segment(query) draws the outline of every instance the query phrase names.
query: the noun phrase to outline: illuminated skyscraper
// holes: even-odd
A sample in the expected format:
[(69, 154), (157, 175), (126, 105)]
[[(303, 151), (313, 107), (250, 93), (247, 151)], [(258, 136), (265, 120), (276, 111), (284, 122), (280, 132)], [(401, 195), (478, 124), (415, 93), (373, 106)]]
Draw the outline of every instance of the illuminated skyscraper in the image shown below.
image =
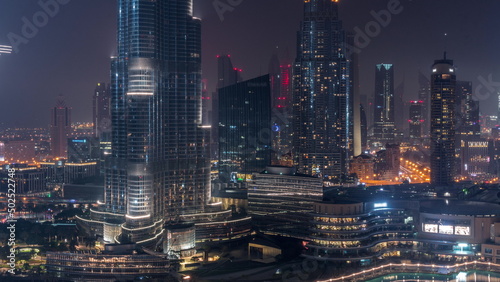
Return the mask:
[(350, 153), (352, 145), (352, 128), (351, 63), (346, 51), (347, 35), (338, 16), (338, 1), (324, 0), (312, 0), (304, 2), (304, 16), (298, 36), (297, 57), (294, 65), (293, 106), (294, 117), (293, 126), (293, 148), (298, 172), (313, 175), (321, 175), (325, 177), (337, 177), (347, 172)]
[(269, 64), (269, 70), (271, 90), (271, 117), (272, 139), (272, 162), (276, 165), (292, 165), (289, 155), (291, 149), (292, 137), (292, 97), (291, 84), (292, 66), (287, 59), (280, 61), (275, 53), (274, 53)]
[(409, 114), (409, 134), (410, 138), (416, 139), (420, 139), (422, 136), (422, 126), (424, 122), (423, 115), (422, 110), (423, 112), (423, 101), (410, 101)]
[(193, 6), (192, 0), (118, 0), (118, 56), (113, 58), (111, 83), (112, 131), (112, 153), (106, 165), (105, 190), (105, 202), (101, 210), (91, 212), (95, 221), (104, 222), (104, 240), (110, 242), (134, 242), (140, 244), (148, 244), (159, 238), (165, 220), (176, 219), (181, 215), (202, 212), (209, 197), (208, 183), (210, 170), (205, 145), (206, 134), (201, 126), (201, 21), (192, 16)]
[(219, 141), (218, 139), (219, 135), (219, 100), (218, 93), (219, 89), (232, 85), (233, 85), (242, 80), (241, 73), (241, 69), (234, 68), (231, 59), (231, 55), (227, 54), (222, 55), (217, 55), (217, 59), (218, 67), (217, 72), (218, 78), (216, 90), (212, 96), (213, 100), (212, 103), (213, 107), (212, 116), (211, 142), (210, 155), (212, 159), (219, 160), (219, 149), (218, 145)]
[(440, 60), (436, 60), (432, 67), (431, 84), (431, 183), (438, 186), (443, 186), (450, 185), (453, 181), (455, 170), (455, 107), (456, 81), (455, 68), (452, 60), (448, 60), (445, 53), (444, 59)]
[(219, 89), (219, 150), (220, 154), (219, 165), (219, 174), (220, 180), (225, 182), (234, 181), (245, 177), (237, 177), (237, 174), (250, 174), (263, 171), (270, 163), (271, 143), (271, 134), (270, 130), (271, 124), (271, 92), (269, 75), (265, 75), (229, 86)]
[(456, 110), (457, 134), (461, 135), (461, 138), (469, 138), (467, 139), (480, 138), (481, 133), (480, 130), (479, 104), (479, 101), (475, 101), (473, 98), (472, 82), (468, 81), (457, 81), (456, 94)]
[(420, 71), (418, 75), (419, 87), (419, 101), (423, 101), (422, 110), (422, 114), (424, 122), (422, 128), (423, 132), (422, 133), (423, 136), (428, 136), (430, 131), (430, 101), (431, 97), (430, 83), (429, 78), (421, 72)]
[(67, 158), (67, 140), (70, 136), (71, 130), (71, 108), (67, 107), (64, 100), (64, 98), (62, 95), (58, 97), (57, 104), (54, 108), (51, 109), (51, 122), (50, 126), (51, 148), (51, 156), (54, 158)]
[(93, 98), (93, 121), (94, 131), (95, 137), (101, 137), (101, 135), (111, 132), (110, 101), (111, 98), (109, 84), (108, 86), (104, 83), (98, 83), (95, 90)]
[(376, 64), (375, 87), (375, 96), (374, 103), (375, 101), (374, 116), (374, 140), (378, 141), (384, 144), (388, 142), (393, 142), (395, 137), (395, 105), (394, 82), (394, 68), (392, 64)]

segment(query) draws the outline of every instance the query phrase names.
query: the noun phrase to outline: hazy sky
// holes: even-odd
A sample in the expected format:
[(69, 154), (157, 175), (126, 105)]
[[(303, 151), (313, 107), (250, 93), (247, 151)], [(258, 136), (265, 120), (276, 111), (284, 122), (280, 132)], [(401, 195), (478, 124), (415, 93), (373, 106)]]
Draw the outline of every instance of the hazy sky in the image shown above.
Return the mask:
[[(61, 94), (66, 96), (67, 104), (73, 107), (73, 121), (90, 121), (92, 110), (92, 96), (96, 82), (109, 82), (109, 57), (114, 54), (116, 47), (116, 0), (58, 0), (66, 3), (44, 23), (43, 10), (36, 0), (0, 0), (0, 44), (9, 44), (8, 33), (23, 36), (23, 16), (33, 23), (33, 15), (44, 25), (19, 44), (19, 53), (0, 57), (0, 90), (2, 102), (0, 121), (9, 126), (47, 126), (49, 122), (49, 108), (55, 105), (57, 96)], [(372, 96), (374, 85), (374, 66), (378, 63), (391, 63), (395, 65), (397, 82), (405, 81), (405, 98), (409, 100), (417, 98), (417, 75), (419, 70), (430, 76), (430, 67), (435, 59), (441, 58), (445, 44), (443, 33), (447, 33), (448, 57), (456, 61), (458, 80), (472, 80), (481, 102), (481, 112), (488, 114), (496, 114), (497, 101), (496, 92), (500, 89), (496, 82), (500, 80), (500, 18), (497, 14), (500, 9), (500, 0), (467, 1), (459, 0), (340, 0), (340, 14), (346, 29), (353, 32), (358, 28), (362, 30), (374, 20), (373, 14), (387, 9), (389, 3), (399, 6), (400, 13), (392, 15), (386, 26), (372, 30), (369, 44), (360, 51), (360, 79), (362, 92)], [(223, 14), (224, 20), (220, 19), (213, 2), (228, 3), (228, 0), (195, 0), (195, 16), (203, 19), (203, 76), (209, 79), (209, 88), (213, 89), (216, 78), (216, 54), (231, 53), (234, 66), (244, 69), (243, 77), (247, 79), (266, 73), (269, 60), (273, 52), (289, 50), (291, 57), (295, 58), (296, 35), (302, 16), (303, 0), (239, 0), (240, 4)], [(493, 83), (486, 83), (491, 75)]]

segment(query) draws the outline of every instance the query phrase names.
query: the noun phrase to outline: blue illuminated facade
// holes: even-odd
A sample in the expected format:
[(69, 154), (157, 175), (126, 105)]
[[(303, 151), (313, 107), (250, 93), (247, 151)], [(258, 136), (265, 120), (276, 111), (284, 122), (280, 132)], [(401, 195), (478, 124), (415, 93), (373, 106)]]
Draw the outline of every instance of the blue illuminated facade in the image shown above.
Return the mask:
[(298, 37), (297, 57), (294, 66), (293, 88), (294, 92), (293, 104), (294, 120), (293, 148), (298, 172), (311, 175), (320, 175), (324, 177), (337, 177), (346, 173), (352, 144), (352, 123), (351, 62), (347, 53), (347, 35), (338, 16), (338, 1), (324, 0), (305, 1), (304, 8), (304, 17)]

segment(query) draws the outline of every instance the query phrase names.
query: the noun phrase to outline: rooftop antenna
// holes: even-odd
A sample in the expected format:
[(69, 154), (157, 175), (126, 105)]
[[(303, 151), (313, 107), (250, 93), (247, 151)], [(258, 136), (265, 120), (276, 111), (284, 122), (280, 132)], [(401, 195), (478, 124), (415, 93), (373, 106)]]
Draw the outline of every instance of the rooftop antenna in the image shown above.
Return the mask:
[(444, 60), (446, 60), (447, 50), (447, 33), (444, 33)]

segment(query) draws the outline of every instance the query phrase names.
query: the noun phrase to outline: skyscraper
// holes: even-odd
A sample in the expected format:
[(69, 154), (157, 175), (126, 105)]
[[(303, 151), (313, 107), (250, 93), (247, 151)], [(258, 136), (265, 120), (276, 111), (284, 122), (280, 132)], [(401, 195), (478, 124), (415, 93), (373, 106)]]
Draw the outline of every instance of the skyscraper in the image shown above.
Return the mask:
[(374, 140), (382, 143), (383, 144), (394, 141), (395, 133), (395, 105), (394, 82), (394, 69), (392, 64), (376, 64), (375, 85), (375, 96), (374, 103), (375, 101), (374, 116)]
[(457, 134), (459, 134), (464, 138), (479, 138), (481, 134), (480, 129), (479, 105), (479, 101), (475, 101), (473, 98), (472, 82), (468, 81), (457, 81), (456, 90), (456, 120)]
[(292, 137), (292, 126), (291, 122), (292, 118), (292, 98), (291, 85), (292, 65), (286, 60), (280, 61), (275, 53), (274, 53), (269, 64), (269, 70), (271, 90), (271, 104), (272, 108), (271, 113), (272, 139), (272, 158), (273, 164), (278, 165), (288, 164), (293, 165), (289, 161), (288, 155), (291, 149)]
[(431, 88), (429, 78), (420, 71), (418, 75), (419, 86), (419, 90), (418, 97), (419, 101), (423, 101), (422, 110), (422, 114), (424, 122), (422, 128), (423, 132), (421, 133), (425, 136), (428, 136), (430, 132), (430, 110)]
[(410, 138), (415, 139), (420, 139), (422, 136), (422, 126), (424, 122), (422, 111), (423, 109), (423, 101), (410, 101), (409, 114), (409, 134)]
[(210, 155), (212, 159), (219, 160), (219, 149), (218, 145), (219, 129), (219, 103), (218, 90), (224, 87), (228, 86), (233, 85), (242, 80), (241, 75), (241, 70), (234, 67), (231, 60), (231, 56), (227, 54), (223, 55), (217, 55), (218, 70), (217, 71), (218, 78), (216, 90), (212, 96), (212, 102), (213, 108), (212, 115), (211, 144)]
[(209, 167), (205, 144), (207, 135), (201, 126), (201, 55), (200, 20), (192, 16), (193, 7), (192, 0), (120, 0), (118, 10), (118, 55), (112, 59), (112, 100), (112, 154), (106, 164), (105, 189), (105, 203), (101, 211), (91, 211), (94, 221), (104, 223), (104, 240), (114, 242), (134, 242), (140, 244), (149, 244), (160, 236), (164, 222), (186, 214), (202, 212), (209, 197)]
[(227, 182), (232, 181), (236, 181), (240, 178), (244, 179), (244, 177), (237, 177), (238, 174), (249, 174), (262, 171), (271, 163), (271, 99), (270, 76), (266, 75), (219, 89), (219, 150), (220, 154), (219, 165), (219, 172), (220, 180)]
[(436, 60), (432, 67), (431, 84), (431, 184), (438, 186), (443, 186), (450, 185), (453, 181), (455, 170), (455, 105), (456, 83), (455, 67), (452, 60), (448, 60), (445, 52), (444, 59), (440, 60)]
[(51, 156), (54, 158), (67, 158), (67, 140), (70, 136), (71, 130), (71, 108), (67, 107), (64, 100), (64, 98), (61, 94), (58, 98), (57, 103), (55, 107), (51, 109), (51, 122), (50, 126), (51, 148)]
[(321, 175), (325, 177), (337, 177), (343, 174), (347, 173), (349, 157), (352, 149), (352, 129), (351, 64), (346, 51), (347, 36), (338, 15), (338, 1), (324, 0), (312, 0), (304, 2), (304, 19), (298, 34), (297, 51), (297, 56), (294, 66), (294, 93), (293, 102), (294, 122), (293, 148), (298, 172), (313, 175)]
[(365, 109), (363, 105), (364, 104), (359, 104), (360, 112), (360, 121), (361, 141), (361, 148), (363, 153), (367, 148), (368, 146), (368, 134), (367, 117)]
[(95, 89), (93, 100), (93, 121), (94, 131), (95, 137), (101, 137), (101, 135), (106, 134), (111, 132), (111, 128), (110, 103), (111, 98), (109, 84), (107, 87), (106, 83), (98, 83)]
[(219, 89), (227, 86), (232, 85), (242, 80), (240, 74), (241, 70), (234, 67), (231, 60), (231, 55), (226, 54), (217, 56), (218, 66), (218, 79), (217, 88)]

